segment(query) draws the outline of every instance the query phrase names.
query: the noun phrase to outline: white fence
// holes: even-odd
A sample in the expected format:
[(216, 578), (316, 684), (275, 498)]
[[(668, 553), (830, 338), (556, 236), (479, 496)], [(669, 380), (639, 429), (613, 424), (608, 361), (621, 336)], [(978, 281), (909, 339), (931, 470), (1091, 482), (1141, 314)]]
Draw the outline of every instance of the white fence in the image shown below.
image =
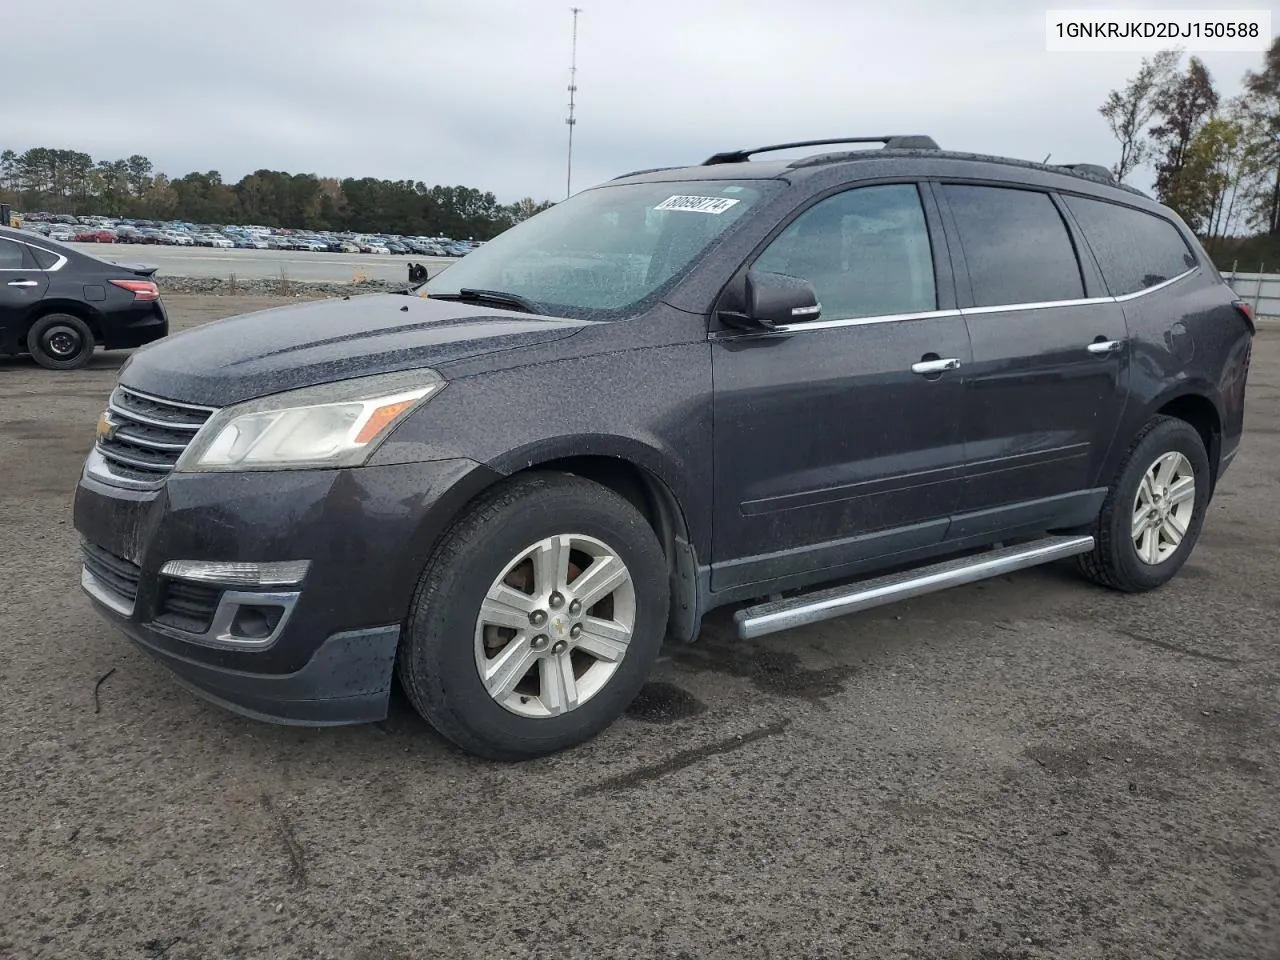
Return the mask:
[(1257, 316), (1280, 317), (1280, 274), (1262, 273), (1239, 273), (1234, 271), (1222, 273), (1224, 277), (1239, 297), (1249, 302)]

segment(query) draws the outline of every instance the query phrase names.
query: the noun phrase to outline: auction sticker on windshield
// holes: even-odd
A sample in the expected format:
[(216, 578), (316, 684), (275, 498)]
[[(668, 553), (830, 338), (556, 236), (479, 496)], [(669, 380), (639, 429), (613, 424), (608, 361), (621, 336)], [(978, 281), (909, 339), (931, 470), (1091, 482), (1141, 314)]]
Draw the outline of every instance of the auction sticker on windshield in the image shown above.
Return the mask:
[(688, 196), (679, 195), (669, 197), (656, 206), (655, 210), (668, 210), (717, 214), (721, 214), (739, 202), (739, 199), (696, 196)]

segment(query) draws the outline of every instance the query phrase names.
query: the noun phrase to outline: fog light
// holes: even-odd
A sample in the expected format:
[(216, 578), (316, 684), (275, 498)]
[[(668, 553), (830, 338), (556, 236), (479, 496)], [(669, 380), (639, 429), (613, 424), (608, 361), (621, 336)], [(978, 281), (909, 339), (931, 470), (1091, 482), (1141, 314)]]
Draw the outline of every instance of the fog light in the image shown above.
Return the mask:
[(173, 578), (232, 587), (269, 587), (298, 585), (303, 579), (309, 567), (309, 560), (266, 562), (262, 563), (176, 560), (166, 562), (161, 569), (161, 574)]
[(243, 605), (238, 608), (231, 624), (230, 632), (235, 638), (256, 639), (265, 639), (275, 631), (285, 613), (284, 606), (249, 606)]

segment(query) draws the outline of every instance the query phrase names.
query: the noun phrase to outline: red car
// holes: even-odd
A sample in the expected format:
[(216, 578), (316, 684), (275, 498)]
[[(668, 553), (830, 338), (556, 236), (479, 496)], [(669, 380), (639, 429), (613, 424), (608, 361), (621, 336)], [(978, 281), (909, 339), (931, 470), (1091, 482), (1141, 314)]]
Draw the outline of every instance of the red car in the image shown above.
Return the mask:
[(88, 231), (76, 234), (73, 239), (78, 242), (114, 243), (116, 240), (116, 235), (110, 231), (104, 230)]

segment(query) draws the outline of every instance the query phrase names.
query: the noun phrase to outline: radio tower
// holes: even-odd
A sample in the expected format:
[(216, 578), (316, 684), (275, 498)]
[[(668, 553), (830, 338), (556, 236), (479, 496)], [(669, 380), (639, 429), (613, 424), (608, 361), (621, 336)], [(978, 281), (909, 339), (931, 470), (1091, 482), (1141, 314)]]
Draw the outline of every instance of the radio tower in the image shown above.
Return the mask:
[(570, 73), (568, 116), (565, 123), (569, 126), (566, 197), (571, 196), (573, 134), (576, 121), (574, 114), (577, 87), (576, 82), (576, 56), (577, 22), (581, 8), (572, 7), (573, 20), (572, 43), (572, 55)]

